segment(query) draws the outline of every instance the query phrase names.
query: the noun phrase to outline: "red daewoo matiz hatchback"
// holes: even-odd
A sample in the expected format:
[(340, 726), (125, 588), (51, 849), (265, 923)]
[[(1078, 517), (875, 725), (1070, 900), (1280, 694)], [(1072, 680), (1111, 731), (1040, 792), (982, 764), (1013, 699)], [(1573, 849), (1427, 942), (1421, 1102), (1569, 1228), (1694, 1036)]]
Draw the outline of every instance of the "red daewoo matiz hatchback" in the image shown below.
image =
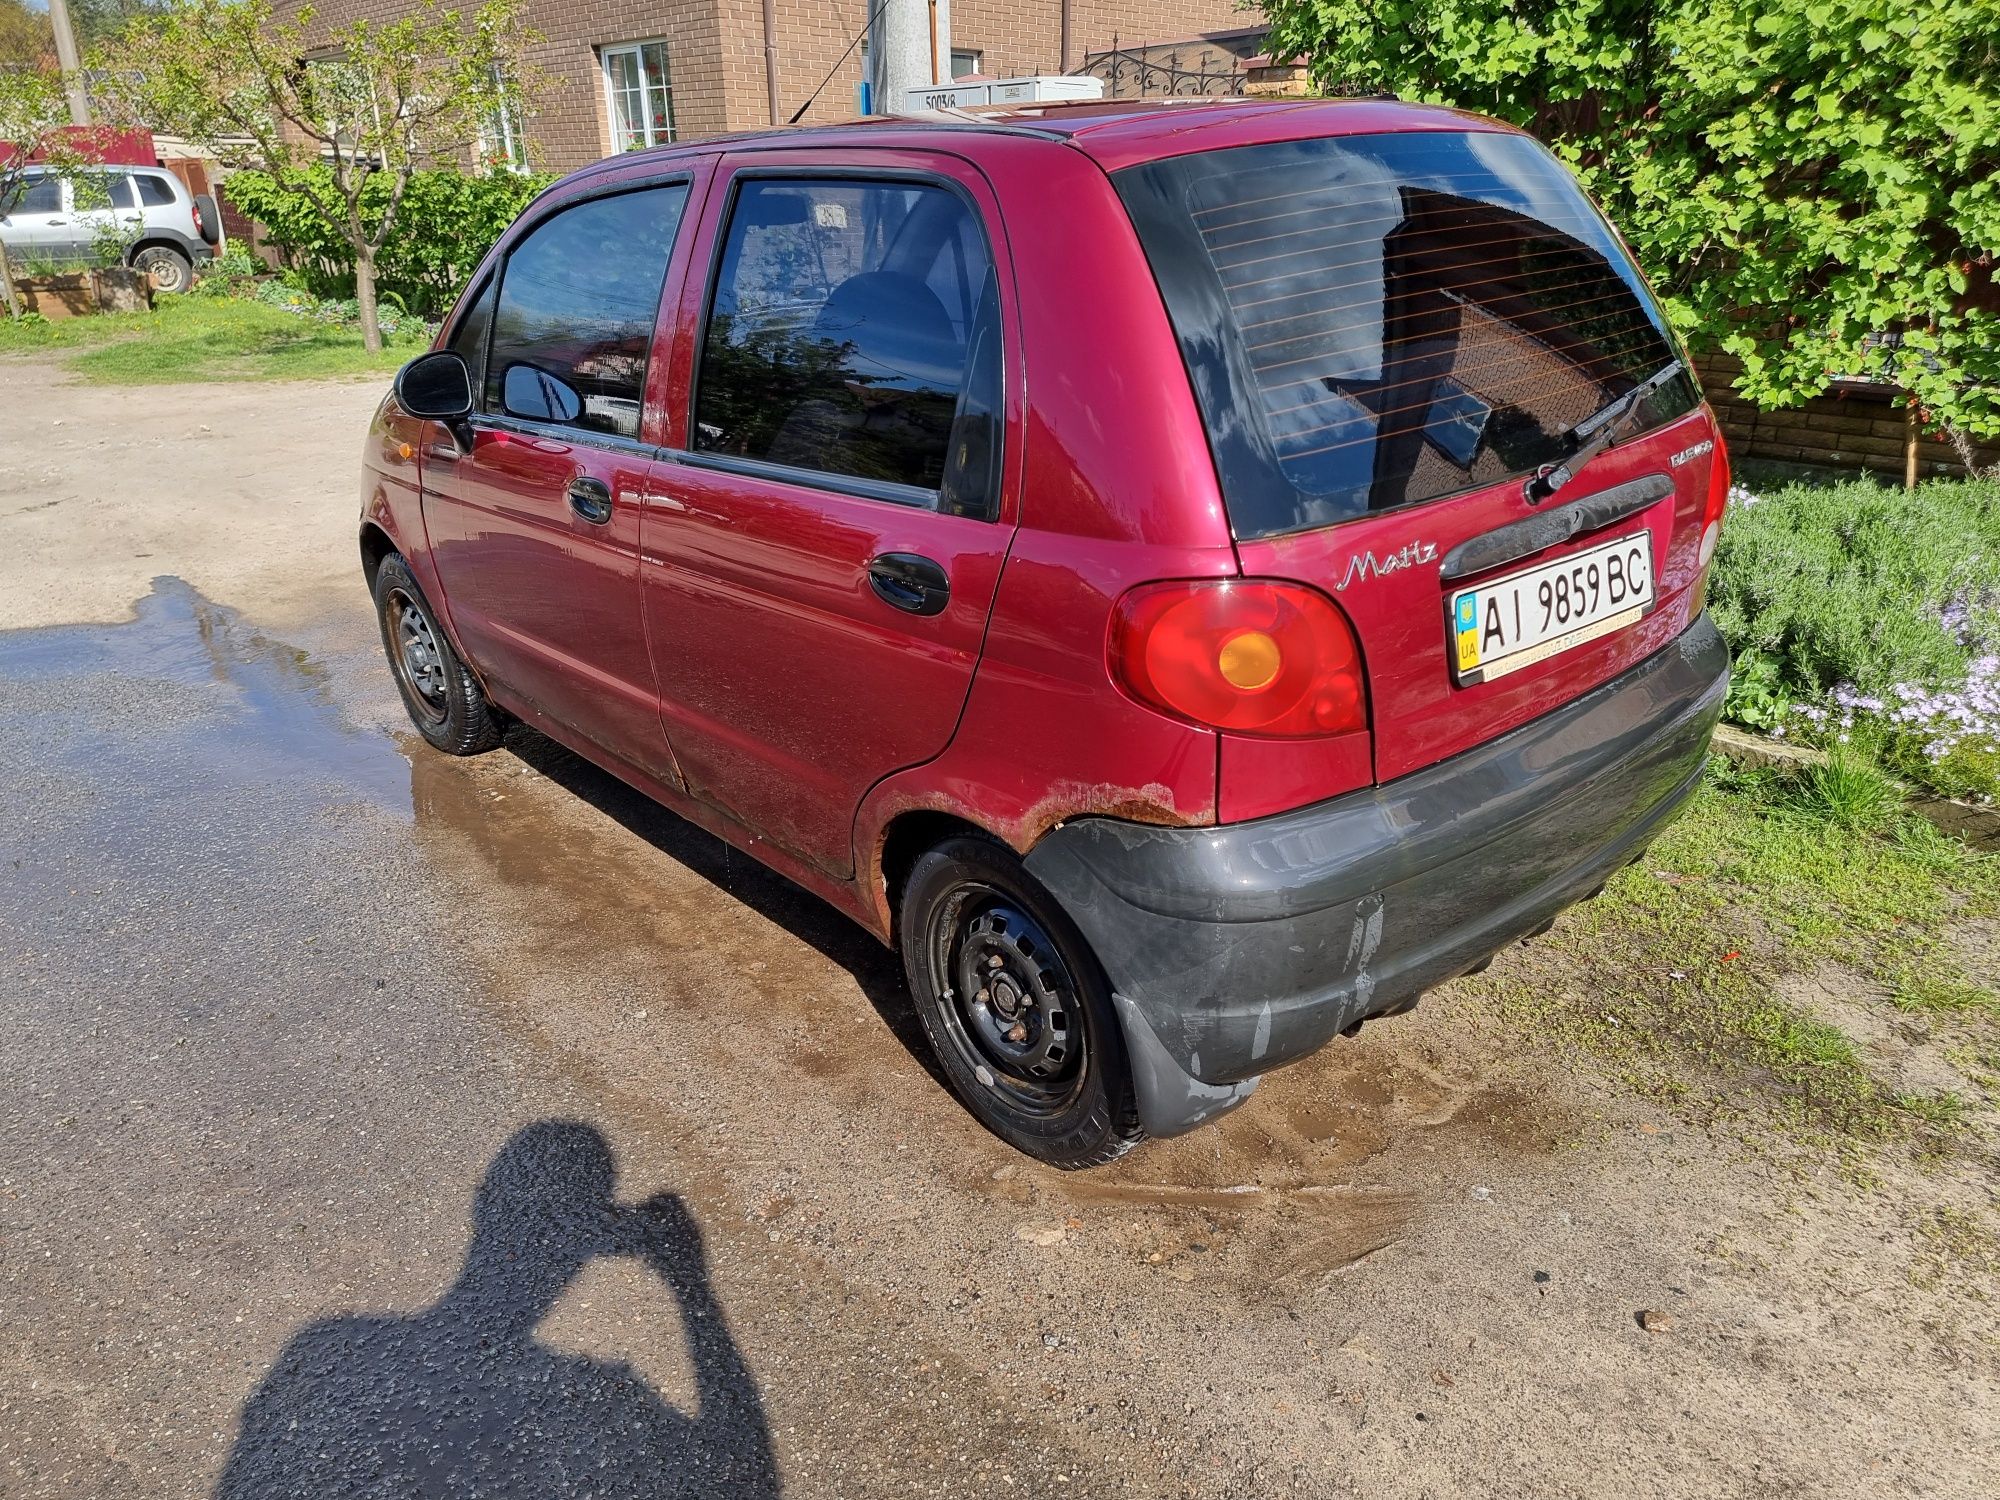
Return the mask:
[(1263, 1074), (1489, 960), (1634, 859), (1694, 787), (1729, 670), (1703, 591), (1729, 481), (1717, 430), (1682, 353), (1620, 240), (1561, 166), (1530, 137), (1476, 116), (1391, 102), (1146, 101), (782, 132), (626, 155), (573, 174), (537, 200), (486, 259), (432, 351), (403, 370), (367, 445), (361, 549), (391, 664), (417, 727), (448, 754), (492, 748), (507, 717), (526, 721), (817, 893), (901, 951), (916, 1005), (946, 1074), (976, 1116), (1019, 1149), (1064, 1167), (1092, 1165), (1238, 1105)]

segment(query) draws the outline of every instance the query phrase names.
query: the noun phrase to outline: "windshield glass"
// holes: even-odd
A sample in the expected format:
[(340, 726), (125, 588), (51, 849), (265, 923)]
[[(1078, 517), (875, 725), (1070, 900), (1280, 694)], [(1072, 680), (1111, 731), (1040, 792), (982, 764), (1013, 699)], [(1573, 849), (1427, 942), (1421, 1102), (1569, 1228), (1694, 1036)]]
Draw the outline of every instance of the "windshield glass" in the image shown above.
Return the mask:
[[(1174, 321), (1208, 428), (1236, 535), (1243, 538), (1299, 530), (1429, 500), (1530, 472), (1561, 457), (1567, 432), (1679, 356), (1661, 315), (1615, 235), (1566, 170), (1532, 139), (1506, 133), (1440, 132), (1310, 139), (1184, 156), (1127, 169), (1116, 177)], [(1685, 369), (1644, 400), (1628, 430), (1638, 432), (1691, 409), (1700, 398)]]

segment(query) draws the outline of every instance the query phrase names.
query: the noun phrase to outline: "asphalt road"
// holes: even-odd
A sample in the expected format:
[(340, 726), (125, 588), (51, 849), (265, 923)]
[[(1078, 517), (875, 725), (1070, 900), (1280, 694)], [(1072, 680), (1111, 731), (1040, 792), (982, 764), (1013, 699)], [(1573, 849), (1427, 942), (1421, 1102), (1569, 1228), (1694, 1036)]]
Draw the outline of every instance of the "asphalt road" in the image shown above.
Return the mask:
[[(10, 1497), (892, 1495), (1989, 1496), (2000, 1431), (1992, 1350), (1882, 1265), (1888, 1206), (1835, 1182), (1787, 1182), (1506, 1031), (1451, 992), (1279, 1076), (1225, 1123), (1082, 1177), (1045, 1172), (983, 1133), (933, 1080), (889, 954), (809, 898), (532, 734), (474, 762), (435, 756), (402, 724), (352, 561), (352, 456), (372, 393), (353, 386), (105, 392), (63, 386), (45, 365), (0, 364), (0, 807), (0, 1492)], [(1670, 1311), (1671, 1332), (1641, 1329), (1639, 1309)]]

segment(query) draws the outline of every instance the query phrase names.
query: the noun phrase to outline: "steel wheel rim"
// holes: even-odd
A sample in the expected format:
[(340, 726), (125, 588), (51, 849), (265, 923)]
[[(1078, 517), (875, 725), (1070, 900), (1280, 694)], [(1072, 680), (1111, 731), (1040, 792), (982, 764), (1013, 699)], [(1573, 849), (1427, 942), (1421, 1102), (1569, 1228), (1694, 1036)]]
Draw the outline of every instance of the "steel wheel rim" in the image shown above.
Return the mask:
[(1047, 930), (1008, 895), (984, 884), (967, 883), (940, 905), (931, 925), (929, 950), (936, 995), (935, 1008), (951, 1047), (980, 1083), (1014, 1107), (1035, 1115), (1056, 1115), (1075, 1101), (1087, 1071), (1088, 1047), (1083, 1001), (1076, 981)]
[(155, 291), (174, 291), (182, 285), (183, 276), (178, 263), (167, 251), (144, 257), (145, 272)]
[(425, 608), (405, 591), (394, 588), (387, 597), (392, 654), (399, 676), (426, 715), (435, 722), (442, 722), (447, 715), (447, 683), (441, 643)]

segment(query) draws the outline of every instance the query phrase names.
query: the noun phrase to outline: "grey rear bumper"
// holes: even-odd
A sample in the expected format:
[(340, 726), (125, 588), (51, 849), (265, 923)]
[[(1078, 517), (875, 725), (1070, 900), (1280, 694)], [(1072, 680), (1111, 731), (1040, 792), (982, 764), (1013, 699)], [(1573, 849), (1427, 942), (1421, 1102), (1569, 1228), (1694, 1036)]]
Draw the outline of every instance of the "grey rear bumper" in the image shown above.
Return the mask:
[(1471, 969), (1509, 942), (1534, 932), (1638, 855), (1692, 794), (1729, 677), (1728, 650), (1705, 615), (1669, 646), (1605, 685), (1501, 737), (1398, 781), (1262, 820), (1210, 828), (1165, 828), (1095, 817), (1068, 822), (1035, 846), (1026, 863), (1088, 937), (1113, 984), (1149, 1132), (1174, 1135), (1241, 1102), (1262, 1072), (1307, 1055), (1356, 1021), (1409, 1005), (1424, 991)]

